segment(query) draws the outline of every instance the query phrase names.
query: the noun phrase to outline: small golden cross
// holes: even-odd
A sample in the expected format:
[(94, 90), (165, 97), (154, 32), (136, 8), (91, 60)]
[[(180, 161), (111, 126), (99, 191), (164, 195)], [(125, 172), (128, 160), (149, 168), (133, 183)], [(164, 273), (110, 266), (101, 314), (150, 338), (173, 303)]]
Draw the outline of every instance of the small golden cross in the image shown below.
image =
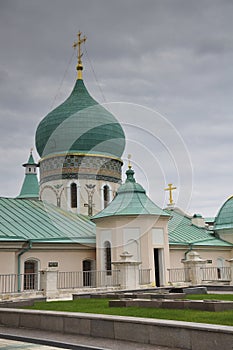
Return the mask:
[(170, 183), (169, 185), (168, 183), (168, 188), (165, 188), (165, 191), (169, 191), (169, 203), (170, 205), (174, 204), (172, 196), (172, 191), (178, 188), (174, 187), (176, 186), (172, 187), (174, 186)]
[(131, 160), (131, 154), (128, 154), (128, 167), (130, 170), (132, 166), (131, 163), (130, 158)]
[(78, 41), (73, 43), (73, 48), (76, 48), (78, 45), (78, 50), (77, 54), (78, 64), (76, 68), (77, 68), (78, 72), (78, 79), (82, 79), (82, 72), (83, 68), (82, 63), (81, 57), (82, 59), (83, 53), (81, 51), (81, 44), (85, 42), (87, 38), (86, 38), (85, 34), (82, 39), (81, 37), (82, 33), (79, 31), (77, 35), (78, 37)]

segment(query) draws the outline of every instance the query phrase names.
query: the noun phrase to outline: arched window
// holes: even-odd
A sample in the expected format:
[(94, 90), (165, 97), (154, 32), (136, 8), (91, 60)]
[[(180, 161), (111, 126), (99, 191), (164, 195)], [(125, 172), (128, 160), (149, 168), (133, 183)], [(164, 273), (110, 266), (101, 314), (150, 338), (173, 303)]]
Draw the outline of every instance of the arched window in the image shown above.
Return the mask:
[(85, 259), (87, 260), (83, 260), (82, 264), (83, 272), (83, 286), (89, 286), (93, 287), (95, 286), (94, 281), (94, 272), (92, 270), (93, 265), (93, 261), (89, 259)]
[(24, 290), (36, 290), (38, 287), (38, 261), (34, 260), (26, 260), (24, 264)]
[(77, 185), (74, 183), (72, 183), (70, 188), (71, 192), (71, 208), (77, 208)]
[(107, 275), (111, 275), (112, 273), (111, 255), (111, 245), (109, 241), (106, 241), (104, 244), (105, 261), (105, 268), (107, 272)]
[(110, 201), (110, 191), (109, 186), (105, 185), (103, 188), (104, 205), (104, 208), (106, 208)]

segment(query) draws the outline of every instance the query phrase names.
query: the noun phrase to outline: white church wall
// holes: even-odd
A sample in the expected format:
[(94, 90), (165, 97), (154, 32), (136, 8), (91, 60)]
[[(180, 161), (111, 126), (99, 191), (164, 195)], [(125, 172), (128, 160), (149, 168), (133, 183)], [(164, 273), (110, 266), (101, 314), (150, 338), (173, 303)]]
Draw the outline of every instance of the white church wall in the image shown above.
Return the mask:
[(175, 247), (171, 246), (170, 249), (170, 268), (183, 268), (184, 266), (182, 262), (182, 258), (183, 260), (185, 256), (185, 251), (189, 250), (188, 249), (188, 246), (187, 249), (179, 248), (180, 247)]
[[(40, 196), (41, 200), (51, 203), (57, 206), (59, 202), (59, 204), (62, 209), (66, 210), (71, 211), (78, 214), (88, 215), (88, 193), (86, 185), (93, 185), (92, 207), (93, 215), (102, 210), (104, 206), (103, 188), (106, 184), (109, 188), (109, 196), (110, 201), (113, 199), (119, 186), (119, 183), (108, 182), (100, 180), (76, 179), (70, 179), (68, 180), (58, 180), (50, 181), (46, 183), (41, 185)], [(71, 208), (71, 185), (74, 183), (77, 187), (77, 207)]]
[(1, 251), (0, 258), (0, 274), (12, 274), (17, 273), (17, 266), (16, 261), (17, 263), (15, 252), (11, 251), (7, 252)]
[(219, 235), (221, 239), (222, 239), (233, 244), (233, 231), (231, 230), (228, 230), (232, 232), (226, 233), (219, 231), (218, 232)]
[[(209, 261), (206, 265), (208, 267), (217, 267), (217, 262), (219, 258), (223, 259), (225, 266), (229, 266), (228, 260), (232, 257), (232, 249), (230, 248), (223, 248), (214, 246), (212, 247), (200, 247), (196, 246), (192, 248), (199, 254), (202, 259)], [(170, 249), (170, 256), (171, 268), (183, 268), (184, 266), (182, 262), (183, 259), (185, 259), (185, 252), (189, 251), (188, 250), (188, 247), (171, 246)]]
[(168, 280), (168, 272), (167, 270), (170, 266), (167, 226), (167, 218), (161, 218), (150, 216), (143, 216), (138, 217), (129, 216), (125, 217), (112, 217), (96, 220), (97, 228), (97, 266), (102, 266), (102, 260), (100, 246), (104, 244), (101, 235), (104, 230), (111, 230), (112, 261), (115, 262), (120, 260), (120, 255), (125, 251), (127, 251), (133, 255), (132, 259), (141, 262), (140, 268), (147, 269), (151, 269), (151, 277), (153, 281), (155, 277), (154, 248), (160, 248), (159, 254), (161, 275), (161, 283), (165, 284)]
[(44, 186), (41, 186), (40, 193), (40, 199), (43, 201), (53, 204), (53, 205), (57, 206), (57, 198), (56, 191), (51, 184), (48, 184)]
[(96, 248), (98, 252), (97, 255), (99, 258), (97, 264), (97, 270), (105, 270), (105, 242), (110, 242), (110, 243), (112, 247), (112, 231), (110, 230), (101, 230), (96, 241)]
[(206, 266), (209, 267), (218, 267), (218, 261), (221, 259), (223, 262), (223, 266), (229, 266), (229, 262), (226, 260), (229, 260), (231, 257), (231, 250), (228, 249), (226, 250), (219, 249), (218, 247), (214, 247), (211, 249), (204, 249), (206, 248), (200, 249), (195, 249), (200, 255), (201, 258), (206, 260), (209, 261)]
[[(49, 262), (58, 262), (58, 270), (66, 272), (78, 271), (82, 271), (82, 264), (83, 260), (95, 260), (96, 257), (95, 250), (91, 249), (89, 250), (85, 250), (77, 249), (76, 252), (74, 247), (73, 250), (69, 251), (71, 247), (67, 247), (63, 246), (63, 249), (56, 250), (55, 248), (53, 251), (52, 247), (48, 250), (45, 249), (42, 251), (35, 250), (31, 250), (23, 255), (21, 258), (21, 273), (23, 273), (24, 263), (28, 258), (38, 260), (40, 263), (40, 269), (43, 270), (48, 268)], [(41, 246), (40, 249), (43, 249)]]
[(152, 242), (153, 246), (163, 246), (164, 244), (164, 230), (161, 228), (152, 228)]
[(133, 255), (132, 259), (136, 261), (140, 261), (141, 257), (140, 248), (140, 228), (136, 227), (129, 227), (127, 228), (123, 228), (123, 240), (124, 250), (128, 252)]

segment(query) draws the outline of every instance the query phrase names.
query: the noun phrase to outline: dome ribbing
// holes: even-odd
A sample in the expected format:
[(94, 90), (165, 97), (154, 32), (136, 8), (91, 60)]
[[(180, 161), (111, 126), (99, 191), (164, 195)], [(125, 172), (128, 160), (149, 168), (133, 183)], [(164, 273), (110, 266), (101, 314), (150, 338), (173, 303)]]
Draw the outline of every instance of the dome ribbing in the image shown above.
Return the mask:
[(101, 154), (120, 158), (124, 150), (125, 144), (125, 136), (122, 127), (114, 116), (92, 98), (85, 87), (83, 80), (78, 79), (70, 96), (60, 105), (48, 114), (40, 123), (36, 132), (36, 145), (38, 153), (42, 157), (52, 154), (72, 152), (88, 153), (93, 154)]
[(215, 221), (214, 230), (233, 229), (233, 196), (232, 196), (223, 204), (219, 211)]

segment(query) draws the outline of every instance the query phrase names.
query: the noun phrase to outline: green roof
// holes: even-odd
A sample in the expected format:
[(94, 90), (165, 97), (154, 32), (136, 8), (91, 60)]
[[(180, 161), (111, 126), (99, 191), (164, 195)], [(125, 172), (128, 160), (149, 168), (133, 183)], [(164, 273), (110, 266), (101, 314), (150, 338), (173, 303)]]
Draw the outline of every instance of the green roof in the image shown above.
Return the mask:
[(36, 144), (37, 150), (41, 157), (56, 153), (79, 152), (83, 153), (100, 154), (112, 156), (119, 158), (123, 153), (125, 145), (125, 136), (121, 126), (115, 117), (92, 98), (85, 87), (83, 80), (78, 79), (70, 96), (60, 105), (48, 114), (40, 123), (36, 132)]
[(169, 216), (169, 214), (163, 210), (150, 200), (142, 186), (135, 181), (134, 176), (134, 172), (131, 168), (126, 171), (127, 178), (124, 184), (119, 187), (116, 197), (113, 200), (107, 207), (100, 212), (95, 215), (92, 219), (96, 219), (113, 216), (140, 215), (148, 215)]
[(63, 242), (87, 244), (95, 244), (95, 224), (83, 215), (77, 215), (63, 210), (50, 204), (41, 201), (22, 199), (4, 198), (0, 198), (0, 234), (1, 240), (13, 240), (14, 238), (20, 240), (29, 240), (41, 242), (57, 242), (61, 243)]
[(169, 240), (169, 245), (182, 245), (205, 246), (232, 246), (232, 244), (218, 238), (214, 236), (214, 233), (205, 229), (206, 228), (200, 228), (192, 224), (191, 218), (181, 211), (178, 208), (166, 210), (166, 211), (171, 214), (171, 218), (168, 224)]
[(36, 174), (26, 174), (24, 180), (19, 196), (16, 198), (25, 198), (38, 199), (39, 197), (39, 186), (38, 179)]
[(216, 219), (214, 227), (214, 230), (225, 230), (233, 229), (233, 196), (232, 196), (223, 204), (218, 213)]
[(31, 151), (30, 154), (30, 155), (27, 163), (23, 164), (24, 167), (28, 165), (33, 165), (37, 166), (37, 165), (34, 160), (32, 153)]

